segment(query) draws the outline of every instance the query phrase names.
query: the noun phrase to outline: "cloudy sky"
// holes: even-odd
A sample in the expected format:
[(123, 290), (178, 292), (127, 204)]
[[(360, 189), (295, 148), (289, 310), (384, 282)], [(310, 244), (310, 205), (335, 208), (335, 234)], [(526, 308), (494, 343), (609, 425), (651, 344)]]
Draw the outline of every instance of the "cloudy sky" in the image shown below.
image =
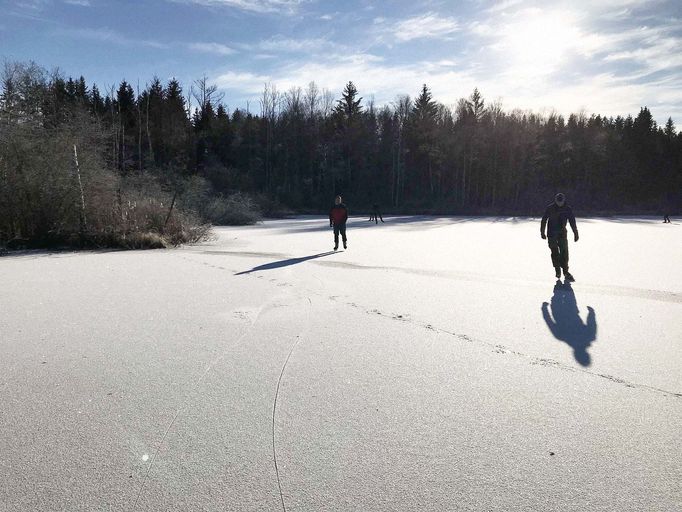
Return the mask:
[(0, 58), (12, 60), (33, 60), (49, 69), (59, 67), (65, 75), (81, 75), (103, 87), (126, 79), (134, 84), (147, 82), (154, 74), (165, 80), (174, 76), (187, 85), (204, 74), (225, 92), (225, 101), (231, 108), (242, 107), (250, 100), (254, 107), (265, 82), (273, 82), (280, 91), (314, 82), (338, 95), (348, 79), (354, 81), (362, 95), (380, 104), (393, 101), (397, 94), (417, 94), (422, 83), (428, 84), (437, 100), (449, 105), (478, 87), (488, 101), (499, 99), (505, 109), (519, 108), (567, 113), (581, 110), (609, 115), (636, 113), (647, 104), (660, 123), (671, 117), (682, 128), (682, 0), (587, 0), (553, 1), (525, 0), (395, 1), (317, 0), (0, 0)]

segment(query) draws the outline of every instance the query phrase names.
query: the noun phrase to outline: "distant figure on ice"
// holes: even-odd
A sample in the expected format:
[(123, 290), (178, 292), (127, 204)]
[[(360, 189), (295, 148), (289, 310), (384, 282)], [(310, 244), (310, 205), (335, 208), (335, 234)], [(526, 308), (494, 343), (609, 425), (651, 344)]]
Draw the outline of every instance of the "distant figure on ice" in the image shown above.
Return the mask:
[(372, 211), (370, 215), (369, 221), (375, 220), (375, 224), (378, 224), (378, 220), (379, 218), (383, 224), (384, 222), (382, 216), (380, 212), (379, 207), (377, 203), (374, 203), (372, 207)]
[(334, 237), (334, 251), (338, 250), (339, 232), (341, 235), (344, 249), (347, 249), (346, 225), (348, 217), (348, 211), (346, 205), (342, 203), (342, 198), (339, 194), (335, 199), (335, 204), (331, 209), (329, 215), (330, 227), (333, 227)]
[(669, 223), (671, 222), (668, 214), (665, 214), (664, 217), (663, 223)]
[[(551, 258), (557, 278), (561, 278), (561, 270), (563, 269), (565, 279), (570, 282), (575, 280), (568, 270), (569, 257), (566, 224), (569, 222), (574, 235), (574, 240), (576, 243), (579, 239), (578, 232), (574, 215), (570, 206), (567, 205), (564, 194), (558, 193), (552, 203), (548, 205), (541, 221), (541, 237), (548, 240), (548, 245), (551, 251)], [(545, 227), (547, 227), (547, 234), (545, 234)]]

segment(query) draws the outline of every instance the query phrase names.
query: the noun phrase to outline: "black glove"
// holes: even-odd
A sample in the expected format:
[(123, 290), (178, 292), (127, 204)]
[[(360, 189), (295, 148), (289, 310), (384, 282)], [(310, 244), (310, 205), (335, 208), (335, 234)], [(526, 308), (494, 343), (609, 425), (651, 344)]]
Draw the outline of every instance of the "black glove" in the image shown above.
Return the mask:
[(546, 239), (546, 237), (545, 233), (542, 233), (541, 231), (541, 237), (542, 239)]
[(579, 238), (578, 232), (575, 232), (574, 235), (574, 242), (576, 242), (580, 239)]

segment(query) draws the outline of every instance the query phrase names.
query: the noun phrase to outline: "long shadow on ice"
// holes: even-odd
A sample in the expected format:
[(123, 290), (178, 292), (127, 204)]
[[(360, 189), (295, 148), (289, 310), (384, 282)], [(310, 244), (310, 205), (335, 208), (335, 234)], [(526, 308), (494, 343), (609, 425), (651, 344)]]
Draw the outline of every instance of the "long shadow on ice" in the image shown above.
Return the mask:
[[(543, 302), (542, 307), (542, 315), (553, 336), (571, 346), (574, 352), (575, 359), (581, 366), (591, 366), (591, 357), (587, 350), (592, 342), (596, 340), (597, 330), (596, 316), (593, 307), (587, 306), (588, 313), (585, 325), (580, 317), (575, 295), (569, 282), (563, 284), (558, 279), (553, 290), (553, 294), (550, 304)], [(548, 308), (551, 308), (551, 316)]]
[(284, 259), (257, 266), (249, 270), (236, 273), (235, 275), (243, 275), (258, 271), (269, 270), (298, 264), (306, 261), (331, 255), (337, 253), (334, 251), (327, 252), (301, 257)]

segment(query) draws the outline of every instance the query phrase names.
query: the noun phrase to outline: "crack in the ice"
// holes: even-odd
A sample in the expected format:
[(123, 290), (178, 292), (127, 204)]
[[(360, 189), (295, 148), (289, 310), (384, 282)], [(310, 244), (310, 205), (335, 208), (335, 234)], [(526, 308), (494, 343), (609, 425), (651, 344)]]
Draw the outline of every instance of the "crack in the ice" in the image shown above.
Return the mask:
[[(146, 486), (150, 474), (153, 466), (170, 431), (180, 414), (186, 408), (186, 404), (177, 409), (176, 412), (158, 444), (148, 466), (143, 478), (143, 480), (133, 505), (133, 510), (135, 510)], [(190, 391), (198, 387), (201, 382), (218, 361), (220, 361), (227, 353), (229, 349), (240, 343), (253, 329), (261, 314), (265, 307), (266, 301), (260, 307), (252, 323), (232, 345), (224, 350), (207, 365), (204, 371), (196, 381), (189, 386)]]
[[(279, 395), (280, 386), (285, 370), (293, 352), (302, 337), (299, 334), (293, 344), (282, 367), (277, 383), (275, 396), (273, 404), (272, 421), (272, 441), (273, 459), (275, 468), (278, 487), (280, 497), (283, 511), (286, 512), (286, 507), (282, 489), (276, 450), (275, 429), (277, 403)], [(308, 312), (308, 326), (310, 323), (310, 309)], [(312, 306), (312, 302), (308, 296), (308, 301), (311, 307)]]
[[(496, 343), (492, 343), (479, 339), (473, 338), (465, 334), (456, 333), (448, 330), (436, 327), (429, 323), (425, 323), (405, 318), (405, 316), (391, 313), (386, 313), (376, 309), (369, 309), (352, 302), (342, 302), (343, 304), (363, 311), (367, 314), (376, 315), (392, 320), (397, 321), (408, 322), (416, 326), (433, 331), (451, 336), (468, 343), (476, 342), (475, 343), (489, 347), (493, 352), (503, 354), (511, 354), (526, 359), (532, 365), (539, 365), (549, 367), (554, 367), (567, 372), (581, 372), (590, 375), (608, 380), (614, 383), (623, 385), (626, 387), (644, 389), (660, 393), (664, 395), (678, 398), (682, 398), (682, 394), (643, 384), (632, 383), (620, 378), (609, 375), (567, 365), (558, 361), (551, 359), (535, 357), (518, 351), (513, 350), (503, 345)], [(336, 297), (329, 297), (329, 299), (335, 302), (339, 302)]]
[(283, 365), (278, 379), (273, 406), (272, 417), (272, 442), (273, 458), (279, 493), (283, 511), (286, 512), (286, 506), (284, 501), (280, 475), (279, 472), (279, 468), (277, 459), (275, 435), (275, 427), (277, 404), (281, 381), (290, 358), (296, 346), (300, 340), (300, 336), (297, 336), (295, 341), (293, 344)]
[[(614, 383), (621, 384), (627, 387), (645, 389), (678, 398), (682, 398), (682, 393), (674, 392), (643, 384), (635, 384), (607, 374), (602, 374), (584, 369), (573, 367), (557, 361), (528, 355), (508, 348), (502, 345), (495, 344), (472, 338), (466, 334), (457, 333), (436, 327), (431, 324), (415, 321), (398, 314), (388, 314), (376, 309), (368, 309), (352, 302), (345, 302), (346, 305), (363, 310), (368, 314), (374, 314), (398, 321), (409, 322), (425, 329), (449, 335), (468, 343), (474, 342), (490, 347), (495, 353), (510, 354), (525, 358), (533, 365), (552, 366), (568, 372), (581, 372), (608, 380)], [(633, 288), (606, 286), (584, 285), (588, 290), (615, 295), (623, 295), (675, 303), (682, 302), (682, 295), (676, 293), (654, 290), (646, 290)], [(396, 267), (366, 266), (343, 262), (335, 262), (313, 261), (317, 265), (344, 267), (361, 269), (392, 270), (438, 277), (452, 277), (471, 280), (480, 280), (493, 282), (500, 281), (490, 277), (459, 274), (454, 273)], [(329, 300), (338, 302), (339, 296), (328, 296)], [(216, 269), (213, 265), (203, 263)]]

